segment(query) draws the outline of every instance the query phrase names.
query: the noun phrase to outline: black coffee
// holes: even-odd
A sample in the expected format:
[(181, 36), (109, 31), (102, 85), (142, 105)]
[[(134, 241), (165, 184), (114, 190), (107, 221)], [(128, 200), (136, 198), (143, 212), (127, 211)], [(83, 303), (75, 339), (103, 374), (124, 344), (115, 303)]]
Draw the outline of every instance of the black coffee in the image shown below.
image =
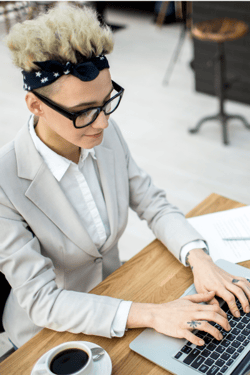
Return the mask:
[(80, 349), (76, 348), (71, 348), (73, 349), (67, 349), (62, 351), (55, 356), (52, 360), (50, 365), (50, 369), (54, 374), (59, 375), (68, 375), (73, 374), (80, 370), (85, 366), (88, 361), (89, 357), (87, 353), (84, 351)]

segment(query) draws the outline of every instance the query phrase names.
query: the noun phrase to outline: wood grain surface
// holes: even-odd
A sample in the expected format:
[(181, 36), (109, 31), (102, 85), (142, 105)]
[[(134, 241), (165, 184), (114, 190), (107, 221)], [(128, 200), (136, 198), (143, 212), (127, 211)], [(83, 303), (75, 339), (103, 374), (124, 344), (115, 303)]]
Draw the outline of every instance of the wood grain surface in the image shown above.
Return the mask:
[[(183, 266), (164, 246), (160, 241), (155, 240), (146, 247), (103, 281), (89, 293), (109, 296), (137, 302), (152, 303), (161, 303), (170, 301), (179, 298), (183, 293), (193, 282), (191, 270)], [(82, 334), (74, 334), (67, 332), (58, 332), (47, 329), (43, 330), (4, 361), (0, 365), (0, 375), (29, 375), (36, 362), (45, 352), (62, 343), (68, 341), (88, 341), (93, 342), (101, 346), (107, 351), (111, 358), (113, 367), (112, 374), (127, 375), (142, 375), (146, 374), (151, 375), (169, 374), (169, 372), (163, 369), (130, 350), (129, 345), (144, 329), (132, 329), (127, 331), (123, 338), (115, 338), (109, 339), (96, 336), (90, 336)], [(190, 217), (244, 206), (242, 203), (236, 202), (216, 194), (212, 194), (191, 211), (186, 217)], [(240, 263), (250, 269), (250, 261)]]

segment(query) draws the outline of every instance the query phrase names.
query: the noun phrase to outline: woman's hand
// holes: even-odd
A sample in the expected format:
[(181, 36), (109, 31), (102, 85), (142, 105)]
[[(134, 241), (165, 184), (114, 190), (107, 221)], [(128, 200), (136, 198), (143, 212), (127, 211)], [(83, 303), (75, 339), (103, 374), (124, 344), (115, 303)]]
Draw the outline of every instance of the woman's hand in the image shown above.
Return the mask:
[[(194, 282), (197, 293), (204, 293), (208, 291), (215, 291), (216, 295), (225, 300), (232, 314), (236, 317), (240, 317), (240, 313), (235, 301), (236, 296), (239, 300), (245, 313), (249, 313), (250, 311), (249, 307), (250, 293), (250, 283), (245, 278), (232, 275), (223, 270), (214, 264), (210, 256), (204, 253), (204, 251), (200, 249), (191, 250), (187, 260), (191, 267), (194, 277)], [(218, 301), (214, 298), (208, 303), (219, 305)]]
[(191, 331), (195, 329), (208, 332), (218, 340), (222, 340), (222, 336), (219, 330), (210, 324), (209, 321), (216, 322), (226, 330), (229, 331), (231, 327), (228, 322), (226, 313), (217, 305), (208, 305), (198, 304), (201, 302), (208, 302), (213, 299), (215, 294), (213, 291), (209, 293), (192, 295), (184, 297), (174, 301), (162, 304), (150, 304), (132, 303), (127, 322), (127, 328), (132, 328), (147, 327), (155, 329), (158, 332), (170, 336), (178, 338), (184, 338), (197, 345), (204, 345), (204, 341), (193, 334)]

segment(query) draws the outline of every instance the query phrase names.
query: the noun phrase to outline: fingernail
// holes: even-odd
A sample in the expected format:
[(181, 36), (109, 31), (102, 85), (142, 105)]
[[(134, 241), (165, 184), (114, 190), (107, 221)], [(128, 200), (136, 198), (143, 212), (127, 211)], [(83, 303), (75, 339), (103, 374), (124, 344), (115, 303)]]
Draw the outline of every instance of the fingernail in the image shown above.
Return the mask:
[(228, 324), (228, 330), (232, 329), (231, 328), (230, 324)]
[(206, 344), (205, 343), (203, 340), (199, 340), (199, 344), (202, 345)]
[(249, 313), (250, 311), (250, 309), (248, 305), (246, 308), (246, 313)]
[(223, 336), (220, 332), (219, 337), (220, 340), (223, 339)]
[(237, 312), (236, 310), (234, 314), (238, 319), (240, 317), (240, 313), (238, 309)]

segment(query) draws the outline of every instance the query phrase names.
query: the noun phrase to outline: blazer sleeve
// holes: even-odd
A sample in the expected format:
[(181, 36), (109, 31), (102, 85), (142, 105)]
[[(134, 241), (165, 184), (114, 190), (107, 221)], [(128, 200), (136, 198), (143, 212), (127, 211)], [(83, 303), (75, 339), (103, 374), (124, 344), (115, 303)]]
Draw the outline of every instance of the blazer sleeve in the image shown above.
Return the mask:
[(0, 186), (0, 271), (4, 273), (13, 290), (14, 295), (21, 306), (35, 325), (52, 329), (58, 331), (68, 331), (74, 333), (81, 333), (90, 334), (107, 337), (111, 337), (111, 327), (118, 308), (122, 300), (109, 297), (71, 291), (65, 290), (57, 286), (53, 263), (51, 259), (42, 255), (39, 242), (23, 219), (8, 198)]
[(129, 192), (130, 198), (129, 205), (138, 215), (140, 219), (147, 221), (149, 227), (157, 238), (167, 247), (178, 260), (180, 260), (180, 254), (182, 247), (186, 244), (196, 240), (202, 240), (206, 243), (205, 239), (193, 228), (185, 218), (184, 214), (175, 206), (168, 202), (165, 191), (157, 187), (153, 184), (152, 179), (149, 174), (148, 174), (136, 164), (122, 135), (120, 130), (114, 121), (113, 123), (114, 126), (123, 148), (126, 157), (129, 180)]

